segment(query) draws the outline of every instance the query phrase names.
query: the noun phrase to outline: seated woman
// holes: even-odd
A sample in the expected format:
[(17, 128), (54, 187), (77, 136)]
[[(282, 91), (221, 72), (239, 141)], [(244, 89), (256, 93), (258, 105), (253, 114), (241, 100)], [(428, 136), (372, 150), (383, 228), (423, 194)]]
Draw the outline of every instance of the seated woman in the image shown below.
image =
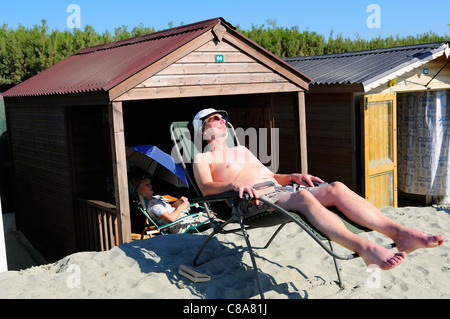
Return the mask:
[[(155, 222), (161, 225), (163, 225), (174, 222), (180, 218), (188, 215), (187, 211), (189, 210), (190, 204), (186, 197), (182, 197), (170, 205), (162, 196), (154, 196), (153, 187), (149, 178), (145, 177), (146, 178), (134, 179), (131, 181), (131, 185), (137, 194), (144, 198), (146, 208)], [(170, 233), (185, 233), (191, 226), (197, 226), (207, 221), (207, 217), (200, 214), (197, 216), (187, 217), (183, 219), (183, 221), (169, 228)]]

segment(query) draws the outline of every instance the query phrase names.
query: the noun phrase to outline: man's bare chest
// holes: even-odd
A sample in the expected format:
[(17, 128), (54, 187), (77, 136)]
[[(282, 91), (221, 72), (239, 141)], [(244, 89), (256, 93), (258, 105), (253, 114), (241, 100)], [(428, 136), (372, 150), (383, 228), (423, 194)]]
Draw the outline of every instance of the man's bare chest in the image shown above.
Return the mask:
[(210, 159), (210, 165), (211, 171), (214, 176), (223, 178), (229, 176), (234, 176), (244, 171), (253, 168), (251, 167), (258, 164), (249, 153), (245, 148), (235, 148), (219, 153), (215, 153)]
[(216, 152), (212, 153), (209, 160), (211, 165), (215, 165), (218, 167), (222, 167), (222, 166), (230, 168), (233, 167), (240, 167), (251, 164), (254, 164), (258, 162), (254, 156), (245, 148), (241, 147), (237, 147), (233, 148), (230, 148), (220, 152)]

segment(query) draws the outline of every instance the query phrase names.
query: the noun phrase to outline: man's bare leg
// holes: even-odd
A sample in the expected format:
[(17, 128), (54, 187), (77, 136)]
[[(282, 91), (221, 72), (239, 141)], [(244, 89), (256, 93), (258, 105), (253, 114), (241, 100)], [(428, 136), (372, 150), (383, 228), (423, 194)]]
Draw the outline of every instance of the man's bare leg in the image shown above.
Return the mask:
[(330, 239), (346, 248), (359, 254), (367, 265), (376, 265), (382, 269), (386, 270), (394, 267), (401, 263), (406, 256), (406, 253), (395, 253), (349, 231), (338, 217), (326, 209), (310, 192), (305, 190), (287, 195), (281, 198), (277, 203), (279, 206), (289, 210), (301, 212), (317, 229), (329, 237)]
[(313, 194), (323, 206), (335, 206), (350, 219), (358, 224), (381, 233), (393, 239), (397, 246), (398, 250), (408, 253), (420, 248), (431, 248), (441, 245), (444, 241), (443, 235), (433, 236), (429, 236), (417, 230), (406, 227), (390, 219), (370, 203), (347, 188), (344, 184), (337, 182), (329, 185), (314, 189)]

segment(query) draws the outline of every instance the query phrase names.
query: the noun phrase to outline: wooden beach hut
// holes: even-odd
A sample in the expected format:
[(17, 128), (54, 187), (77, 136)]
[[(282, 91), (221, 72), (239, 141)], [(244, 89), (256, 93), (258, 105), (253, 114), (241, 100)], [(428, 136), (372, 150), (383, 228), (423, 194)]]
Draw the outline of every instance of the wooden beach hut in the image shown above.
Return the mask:
[[(441, 147), (435, 151), (436, 155), (434, 172), (428, 159), (431, 145), (449, 145), (450, 123), (449, 111), (450, 83), (449, 42), (438, 42), (381, 49), (284, 59), (289, 63), (312, 78), (306, 100), (308, 155), (308, 165), (310, 172), (328, 180), (340, 180), (379, 207), (398, 205), (398, 183), (401, 187), (401, 198), (425, 200), (425, 196), (445, 193), (450, 194), (450, 179), (445, 171), (449, 164), (449, 155), (439, 154)], [(432, 116), (436, 120), (435, 125), (443, 127), (432, 139), (433, 130), (429, 127)], [(436, 114), (436, 104), (441, 103), (441, 113)], [(438, 177), (434, 173), (440, 168), (443, 176)], [(426, 118), (427, 124), (419, 122)], [(437, 103), (437, 95), (442, 100)], [(427, 129), (416, 131), (420, 127)]]
[[(226, 108), (236, 128), (268, 128), (268, 143), (279, 141), (270, 155), (272, 165), (279, 158), (278, 171), (283, 172), (307, 170), (304, 98), (310, 79), (302, 73), (241, 34), (221, 17), (112, 43), (86, 48), (4, 93), (14, 184), (16, 193), (15, 208), (17, 227), (47, 260), (53, 261), (74, 252), (86, 250), (106, 250), (118, 244), (131, 241), (130, 216), (125, 145), (153, 144), (170, 154), (172, 147), (168, 126), (172, 121), (192, 119), (198, 110), (207, 107)], [(280, 128), (276, 134), (270, 135), (274, 127)]]
[(8, 154), (7, 130), (6, 128), (5, 109), (3, 97), (0, 91), (0, 190), (1, 202), (2, 210), (3, 214), (10, 213), (14, 211), (13, 206), (13, 193), (11, 189), (11, 169)]

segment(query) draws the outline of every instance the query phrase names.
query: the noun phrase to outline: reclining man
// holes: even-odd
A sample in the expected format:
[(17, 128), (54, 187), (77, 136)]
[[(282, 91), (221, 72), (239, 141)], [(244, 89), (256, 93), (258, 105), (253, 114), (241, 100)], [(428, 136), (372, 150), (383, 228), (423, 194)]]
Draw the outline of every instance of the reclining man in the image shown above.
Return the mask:
[[(199, 112), (195, 117), (193, 123), (195, 134), (202, 134), (207, 143), (204, 153), (198, 153), (194, 159), (194, 175), (200, 189), (205, 196), (233, 190), (238, 192), (241, 198), (244, 192), (257, 200), (259, 196), (253, 185), (268, 181), (284, 186), (294, 183), (311, 187), (295, 192), (278, 192), (266, 195), (270, 201), (287, 210), (299, 212), (307, 218), (309, 222), (332, 240), (346, 248), (359, 254), (367, 266), (375, 265), (382, 269), (390, 269), (400, 264), (408, 253), (420, 248), (429, 248), (441, 245), (444, 241), (443, 235), (429, 236), (417, 230), (403, 226), (387, 217), (369, 202), (352, 191), (339, 181), (320, 187), (312, 188), (314, 182), (323, 182), (320, 178), (310, 175), (296, 173), (292, 174), (277, 174), (272, 172), (267, 168), (244, 146), (240, 146), (229, 148), (226, 143), (227, 129), (227, 112), (213, 109), (206, 109)], [(369, 240), (354, 234), (347, 229), (339, 218), (325, 207), (335, 206), (350, 219), (358, 224), (381, 233), (391, 238), (396, 244), (398, 253), (391, 251)]]

